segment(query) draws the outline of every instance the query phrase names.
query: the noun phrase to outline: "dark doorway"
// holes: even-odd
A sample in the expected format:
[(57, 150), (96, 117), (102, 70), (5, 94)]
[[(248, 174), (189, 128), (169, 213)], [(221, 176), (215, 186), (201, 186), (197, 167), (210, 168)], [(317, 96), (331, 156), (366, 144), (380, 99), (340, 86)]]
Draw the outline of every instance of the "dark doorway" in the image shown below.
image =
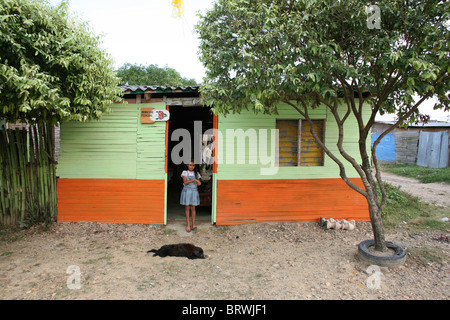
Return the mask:
[[(212, 141), (212, 136), (205, 134), (206, 131), (213, 128), (213, 115), (209, 107), (168, 106), (170, 112), (167, 160), (167, 220), (169, 224), (171, 220), (185, 220), (184, 206), (180, 204), (180, 196), (183, 185), (181, 174), (186, 168), (184, 163), (179, 164), (179, 157), (185, 156), (195, 160), (196, 166), (202, 176), (202, 184), (199, 188), (200, 199), (201, 203), (196, 208), (196, 220), (211, 220), (212, 180), (212, 165), (208, 164), (205, 157), (206, 153), (205, 150)], [(179, 152), (181, 143), (186, 146), (186, 141), (182, 141), (178, 134), (173, 134), (178, 129), (185, 129), (184, 133), (189, 132), (190, 140), (190, 156), (183, 153), (189, 148), (183, 148), (183, 152)], [(200, 154), (193, 154), (197, 149)], [(177, 156), (172, 157), (173, 150)], [(195, 148), (194, 140), (199, 148)], [(172, 137), (177, 140), (172, 142)]]

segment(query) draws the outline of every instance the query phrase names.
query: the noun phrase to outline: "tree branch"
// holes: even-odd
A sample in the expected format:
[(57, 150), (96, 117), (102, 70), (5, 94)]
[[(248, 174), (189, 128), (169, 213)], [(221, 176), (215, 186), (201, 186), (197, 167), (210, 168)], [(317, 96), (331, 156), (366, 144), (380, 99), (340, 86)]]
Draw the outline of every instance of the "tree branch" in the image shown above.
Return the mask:
[[(299, 101), (302, 103), (304, 111), (300, 110), (297, 106), (287, 99), (282, 101), (286, 103), (291, 106), (296, 110), (307, 120), (311, 127), (311, 132), (315, 140), (328, 156), (339, 166), (340, 170), (340, 176), (347, 184), (350, 187), (361, 194), (366, 197), (367, 196), (367, 192), (356, 185), (348, 179), (346, 172), (345, 167), (341, 161), (332, 153), (320, 139), (315, 131), (313, 127), (312, 119), (309, 117), (308, 110), (309, 107), (306, 102), (302, 97), (298, 97)], [(338, 141), (338, 148), (340, 152), (347, 161), (349, 161), (358, 172), (363, 180), (365, 179), (361, 175), (361, 168), (357, 165), (356, 161), (345, 152), (342, 147), (343, 135), (342, 126), (339, 124), (341, 119), (337, 118), (336, 120), (340, 131)], [(331, 110), (335, 109), (332, 107), (330, 108), (330, 104), (324, 101)]]
[[(417, 111), (418, 107), (427, 99), (432, 96), (433, 93), (430, 89), (414, 106), (410, 108), (408, 112), (398, 119), (396, 123), (386, 130), (378, 137), (374, 143), (374, 147), (376, 147), (385, 136), (396, 128), (406, 120), (410, 117), (413, 112)], [(433, 83), (433, 87), (436, 85), (447, 72), (445, 68)]]
[[(382, 197), (381, 201), (379, 205), (380, 211), (382, 211), (385, 205), (386, 201), (386, 194), (384, 186), (382, 182), (381, 175), (381, 171), (376, 154), (376, 149), (378, 145), (385, 136), (391, 132), (411, 116), (412, 113), (416, 111), (421, 104), (432, 95), (432, 91), (430, 90), (418, 101), (416, 103), (407, 113), (398, 119), (396, 123), (383, 132), (375, 141), (372, 146), (372, 151), (371, 149), (372, 157), (372, 161), (375, 167), (375, 175), (376, 179), (381, 191)], [(439, 81), (446, 73), (446, 70), (443, 70), (432, 85), (435, 86)]]

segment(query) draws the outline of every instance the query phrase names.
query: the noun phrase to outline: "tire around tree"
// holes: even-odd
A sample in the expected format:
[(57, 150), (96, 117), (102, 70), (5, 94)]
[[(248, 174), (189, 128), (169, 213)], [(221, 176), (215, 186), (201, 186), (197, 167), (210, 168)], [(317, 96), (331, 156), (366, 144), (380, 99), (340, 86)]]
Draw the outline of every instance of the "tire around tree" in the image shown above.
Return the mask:
[(375, 242), (372, 238), (372, 240), (366, 240), (360, 243), (358, 247), (358, 254), (360, 258), (369, 263), (373, 265), (376, 265), (384, 267), (393, 267), (403, 265), (406, 260), (406, 250), (402, 248), (402, 247), (391, 242), (386, 242), (387, 247), (394, 250), (394, 254), (390, 256), (381, 256), (375, 255), (368, 251), (368, 248), (374, 246)]

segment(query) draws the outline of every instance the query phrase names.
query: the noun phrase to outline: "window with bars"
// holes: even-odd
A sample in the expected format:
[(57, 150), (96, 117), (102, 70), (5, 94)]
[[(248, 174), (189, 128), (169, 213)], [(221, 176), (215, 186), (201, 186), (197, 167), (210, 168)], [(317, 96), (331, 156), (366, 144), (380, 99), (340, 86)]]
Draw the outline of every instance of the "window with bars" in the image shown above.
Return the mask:
[[(294, 120), (276, 119), (276, 127), (279, 131), (278, 156), (278, 166), (324, 166), (324, 154), (323, 150), (316, 142), (311, 132), (311, 127), (308, 121), (304, 120)], [(314, 129), (323, 143), (324, 140), (324, 120), (312, 120)]]

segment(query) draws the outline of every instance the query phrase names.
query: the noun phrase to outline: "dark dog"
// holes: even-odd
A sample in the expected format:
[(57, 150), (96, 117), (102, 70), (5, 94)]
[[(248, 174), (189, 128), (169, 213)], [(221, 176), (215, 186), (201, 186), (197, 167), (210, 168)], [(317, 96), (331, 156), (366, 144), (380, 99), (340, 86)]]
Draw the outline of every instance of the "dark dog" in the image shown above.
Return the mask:
[(153, 256), (157, 256), (164, 257), (169, 256), (186, 257), (189, 259), (206, 259), (202, 248), (196, 246), (192, 244), (184, 243), (183, 244), (179, 244), (163, 245), (159, 250), (154, 249), (147, 251), (147, 253), (154, 252)]

